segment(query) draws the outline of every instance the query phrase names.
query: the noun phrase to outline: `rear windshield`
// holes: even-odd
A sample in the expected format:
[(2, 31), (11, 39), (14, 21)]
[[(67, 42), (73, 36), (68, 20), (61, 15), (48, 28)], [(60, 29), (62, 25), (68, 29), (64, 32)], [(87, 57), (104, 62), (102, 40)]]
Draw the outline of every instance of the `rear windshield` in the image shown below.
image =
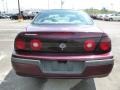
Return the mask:
[(46, 12), (45, 11), (38, 14), (33, 21), (32, 24), (37, 24), (35, 25), (42, 24), (73, 24), (88, 25), (92, 25), (93, 23), (92, 19), (85, 13), (80, 11), (81, 12), (75, 11), (62, 11), (64, 10), (60, 11), (51, 11), (53, 10)]

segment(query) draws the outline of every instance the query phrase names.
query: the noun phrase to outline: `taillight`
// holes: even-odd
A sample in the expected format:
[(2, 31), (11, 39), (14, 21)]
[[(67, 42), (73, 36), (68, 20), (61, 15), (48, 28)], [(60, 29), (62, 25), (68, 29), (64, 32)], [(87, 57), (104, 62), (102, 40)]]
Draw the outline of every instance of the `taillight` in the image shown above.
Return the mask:
[(33, 39), (32, 41), (31, 39), (30, 45), (32, 50), (36, 50), (36, 51), (41, 49), (42, 47), (42, 42), (41, 41), (37, 39)]
[(21, 50), (25, 49), (25, 41), (21, 39), (16, 39), (15, 44), (15, 48), (17, 49), (21, 49)]
[(90, 39), (91, 40), (86, 40), (84, 43), (84, 50), (88, 52), (91, 52), (95, 50), (96, 44), (94, 40)]
[(99, 46), (102, 51), (109, 51), (111, 47), (111, 42), (109, 38), (107, 37), (106, 37), (102, 39), (100, 43), (100, 46)]

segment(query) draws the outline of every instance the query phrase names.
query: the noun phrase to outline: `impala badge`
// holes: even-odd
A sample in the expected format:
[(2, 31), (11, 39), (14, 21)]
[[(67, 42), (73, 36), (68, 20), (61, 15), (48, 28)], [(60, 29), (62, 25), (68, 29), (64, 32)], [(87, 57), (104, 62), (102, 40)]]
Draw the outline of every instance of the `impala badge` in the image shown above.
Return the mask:
[(59, 46), (63, 52), (64, 48), (66, 48), (67, 47), (65, 43), (61, 43)]

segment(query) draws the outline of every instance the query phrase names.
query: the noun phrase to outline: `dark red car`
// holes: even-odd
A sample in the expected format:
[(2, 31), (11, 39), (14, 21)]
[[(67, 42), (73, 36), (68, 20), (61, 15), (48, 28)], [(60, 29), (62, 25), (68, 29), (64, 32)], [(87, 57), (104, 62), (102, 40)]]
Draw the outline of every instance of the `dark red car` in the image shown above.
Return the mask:
[(31, 24), (27, 27), (25, 32), (22, 32), (18, 34), (15, 40), (14, 47), (14, 52), (13, 52), (11, 61), (16, 74), (23, 76), (29, 76), (43, 78), (83, 78), (100, 77), (107, 76), (111, 71), (113, 67), (114, 62), (113, 57), (111, 53), (111, 41), (107, 34), (102, 31), (95, 26), (92, 20), (87, 14), (82, 11), (68, 10), (47, 10), (39, 13), (34, 19)]

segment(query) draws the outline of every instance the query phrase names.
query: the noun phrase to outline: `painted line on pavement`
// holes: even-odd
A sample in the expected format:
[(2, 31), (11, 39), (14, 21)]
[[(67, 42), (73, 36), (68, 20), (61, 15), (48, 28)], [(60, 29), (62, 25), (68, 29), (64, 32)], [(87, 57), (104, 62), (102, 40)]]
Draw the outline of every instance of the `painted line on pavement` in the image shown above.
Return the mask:
[(0, 73), (0, 86), (3, 82), (7, 82), (7, 80), (5, 80), (5, 78), (8, 74), (10, 71), (9, 69), (7, 72), (4, 72)]
[(0, 52), (0, 62), (6, 55), (2, 52)]
[(15, 29), (3, 28), (4, 29), (0, 28), (0, 32), (2, 29), (2, 31), (13, 30), (11, 31), (18, 30), (25, 30), (25, 28), (19, 29)]
[(13, 39), (4, 39), (0, 40), (0, 42), (3, 42), (12, 41), (10, 42), (14, 41), (14, 37)]
[[(10, 71), (9, 69), (8, 71), (4, 72), (0, 72), (0, 84), (7, 81), (4, 80), (6, 76)], [(0, 52), (0, 61), (2, 61), (3, 57), (4, 59), (6, 55), (2, 52)]]

